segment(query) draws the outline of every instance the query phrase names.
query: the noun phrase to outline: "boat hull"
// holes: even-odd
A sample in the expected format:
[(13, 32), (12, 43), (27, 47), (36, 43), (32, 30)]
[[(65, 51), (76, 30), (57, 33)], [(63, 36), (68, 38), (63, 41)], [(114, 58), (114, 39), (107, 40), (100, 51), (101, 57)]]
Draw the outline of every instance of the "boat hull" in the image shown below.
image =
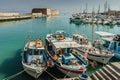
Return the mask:
[(114, 57), (118, 59), (120, 59), (120, 53), (115, 53)]
[(57, 66), (56, 64), (56, 66), (59, 70), (65, 74), (67, 75), (65, 76), (73, 77), (77, 77), (81, 74), (85, 73), (86, 70), (80, 70), (82, 71), (78, 70), (73, 70), (67, 69), (63, 67)]
[(89, 54), (88, 57), (88, 59), (99, 62), (105, 64), (107, 64), (109, 61), (113, 56), (103, 56), (93, 55)]
[(46, 48), (48, 55), (53, 62), (56, 67), (62, 72), (68, 76), (71, 77), (78, 77), (78, 75), (81, 75), (79, 74), (85, 73), (86, 69), (84, 68), (80, 70), (73, 70), (60, 66), (61, 65), (57, 63), (52, 57), (47, 49)]
[(38, 74), (36, 71), (36, 69), (32, 69), (32, 68), (25, 66), (27, 65), (23, 63), (23, 68), (24, 68), (26, 73), (35, 78), (38, 78), (42, 73), (42, 72)]
[[(114, 55), (115, 54), (110, 55), (106, 55), (98, 54), (88, 53), (88, 59), (99, 62), (105, 64), (107, 64), (109, 61)], [(78, 50), (82, 52), (82, 53), (79, 54), (86, 55), (83, 53), (86, 53), (81, 50), (77, 48), (76, 49)]]

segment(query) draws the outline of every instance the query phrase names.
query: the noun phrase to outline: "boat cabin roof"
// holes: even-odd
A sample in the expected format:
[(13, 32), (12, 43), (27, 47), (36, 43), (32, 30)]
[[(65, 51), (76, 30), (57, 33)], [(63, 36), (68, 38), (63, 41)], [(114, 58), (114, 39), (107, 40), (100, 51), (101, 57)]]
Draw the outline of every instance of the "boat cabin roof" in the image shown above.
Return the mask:
[[(59, 42), (68, 41), (72, 41), (72, 38), (67, 37), (63, 36), (64, 37), (66, 37), (64, 39), (60, 40), (58, 39), (61, 38), (56, 36), (59, 36), (59, 34), (47, 34), (46, 39), (50, 42), (56, 42), (61, 41)], [(56, 37), (52, 36), (55, 35)]]
[(57, 32), (55, 33), (59, 34), (66, 33), (62, 30), (55, 31)]
[(102, 37), (108, 37), (115, 36), (115, 34), (107, 32), (98, 31), (96, 32), (95, 33)]
[(102, 39), (110, 42), (113, 41), (113, 37), (109, 37), (105, 38), (102, 38)]
[(56, 47), (54, 48), (69, 48), (80, 47), (80, 45), (76, 42), (72, 41), (69, 41), (65, 42), (55, 42), (52, 44)]
[(43, 43), (41, 43), (38, 41), (30, 41), (29, 43), (28, 41), (27, 47), (30, 49), (44, 49)]

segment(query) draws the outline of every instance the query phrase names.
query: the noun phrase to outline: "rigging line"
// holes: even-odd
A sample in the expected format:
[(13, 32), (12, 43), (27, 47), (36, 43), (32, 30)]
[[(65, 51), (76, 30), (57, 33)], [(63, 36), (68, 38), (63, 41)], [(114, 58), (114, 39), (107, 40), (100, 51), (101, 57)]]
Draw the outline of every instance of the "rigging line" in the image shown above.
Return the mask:
[(27, 68), (15, 74), (3, 79), (4, 80), (9, 80), (14, 78), (21, 74), (25, 71), (27, 70)]
[(66, 75), (65, 74), (64, 78), (68, 77), (66, 76), (72, 71), (68, 71)]
[(45, 73), (46, 72), (56, 80), (57, 80), (57, 78), (47, 71), (45, 69)]

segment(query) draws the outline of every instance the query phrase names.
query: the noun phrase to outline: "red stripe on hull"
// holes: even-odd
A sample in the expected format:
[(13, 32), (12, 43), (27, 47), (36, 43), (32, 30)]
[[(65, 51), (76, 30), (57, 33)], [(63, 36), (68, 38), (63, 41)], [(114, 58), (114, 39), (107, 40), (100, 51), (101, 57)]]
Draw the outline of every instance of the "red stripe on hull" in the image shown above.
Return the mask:
[(72, 70), (65, 68), (62, 67), (58, 65), (56, 65), (57, 67), (68, 72), (79, 74), (81, 74), (85, 72), (85, 69), (77, 70)]

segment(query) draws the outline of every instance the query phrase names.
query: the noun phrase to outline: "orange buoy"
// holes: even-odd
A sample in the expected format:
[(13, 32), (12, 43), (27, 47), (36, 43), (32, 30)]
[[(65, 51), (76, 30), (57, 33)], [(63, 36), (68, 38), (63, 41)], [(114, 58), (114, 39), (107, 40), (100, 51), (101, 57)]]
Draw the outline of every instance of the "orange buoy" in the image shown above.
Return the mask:
[(88, 55), (85, 51), (84, 56), (86, 58), (88, 58)]
[(38, 41), (36, 41), (36, 46), (37, 48), (41, 48), (43, 46), (43, 42), (40, 40)]
[(58, 60), (58, 58), (56, 54), (54, 54), (53, 58), (54, 60)]
[(61, 49), (59, 51), (60, 56), (61, 55), (63, 54), (63, 53)]

